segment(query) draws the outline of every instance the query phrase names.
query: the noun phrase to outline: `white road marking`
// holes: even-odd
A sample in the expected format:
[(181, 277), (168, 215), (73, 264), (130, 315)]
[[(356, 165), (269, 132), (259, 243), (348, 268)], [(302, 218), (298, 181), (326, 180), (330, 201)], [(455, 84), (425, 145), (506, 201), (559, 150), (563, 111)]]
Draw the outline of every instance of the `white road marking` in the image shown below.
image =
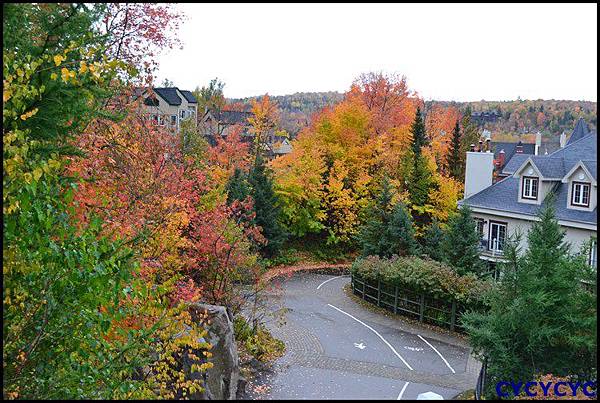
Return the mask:
[(322, 286), (326, 283), (330, 281), (334, 280), (338, 278), (344, 277), (346, 275), (339, 275), (341, 276), (334, 277), (327, 280), (326, 280), (320, 284), (317, 288), (318, 291), (321, 287)]
[(362, 350), (362, 349), (366, 348), (366, 344), (365, 346), (362, 342), (360, 343), (354, 343), (354, 346)]
[(330, 304), (327, 304), (327, 305), (348, 316), (361, 324), (369, 329), (377, 335), (394, 353), (412, 372), (413, 369), (404, 359), (394, 348), (390, 343), (386, 340), (374, 329), (368, 325), (356, 318), (350, 314)]
[(397, 398), (397, 400), (401, 400), (404, 393), (409, 383), (408, 381), (407, 381), (401, 390)]
[(448, 362), (434, 346), (432, 345), (420, 335), (416, 335), (422, 340), (436, 352), (444, 362), (448, 368), (453, 372), (451, 373), (456, 373), (454, 369), (452, 368)]
[(425, 350), (423, 348), (404, 346), (404, 348), (412, 351), (421, 351)]

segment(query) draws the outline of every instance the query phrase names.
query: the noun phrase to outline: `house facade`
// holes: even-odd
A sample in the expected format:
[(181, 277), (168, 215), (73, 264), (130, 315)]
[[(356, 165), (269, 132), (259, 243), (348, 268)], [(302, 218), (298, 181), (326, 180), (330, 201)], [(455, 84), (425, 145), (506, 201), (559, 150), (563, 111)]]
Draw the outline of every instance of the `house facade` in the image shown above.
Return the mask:
[(490, 151), (472, 151), (467, 153), (467, 159), (465, 179), (465, 197), (458, 205), (468, 205), (472, 210), (481, 240), (480, 248), (481, 258), (490, 262), (492, 266), (503, 259), (504, 246), (508, 237), (518, 233), (522, 234), (520, 247), (525, 250), (527, 246), (527, 234), (532, 225), (537, 219), (537, 212), (550, 193), (554, 194), (556, 217), (566, 234), (565, 240), (570, 244), (571, 252), (576, 253), (589, 246), (589, 263), (596, 268), (597, 261), (597, 134), (576, 127), (565, 146), (554, 152), (546, 155), (536, 155), (515, 153), (502, 170), (502, 179), (493, 184), (494, 157)]
[(189, 119), (196, 123), (197, 115), (197, 101), (191, 92), (186, 90), (181, 90), (176, 87), (167, 87), (163, 88), (152, 88), (139, 92), (138, 95), (143, 97), (143, 104), (144, 112), (154, 124), (165, 127), (174, 132), (179, 132), (182, 122)]

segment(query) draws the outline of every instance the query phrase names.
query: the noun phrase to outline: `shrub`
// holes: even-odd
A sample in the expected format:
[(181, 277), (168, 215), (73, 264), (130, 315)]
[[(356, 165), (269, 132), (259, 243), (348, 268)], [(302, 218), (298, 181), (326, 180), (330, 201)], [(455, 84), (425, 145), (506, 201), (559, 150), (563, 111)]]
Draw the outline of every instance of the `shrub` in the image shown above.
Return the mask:
[(460, 276), (450, 267), (442, 263), (426, 258), (393, 256), (390, 260), (374, 256), (359, 258), (352, 264), (351, 273), (367, 280), (375, 281), (380, 280), (388, 284), (410, 289), (416, 292), (423, 293), (429, 296), (445, 300), (455, 300), (462, 303), (468, 304), (481, 302), (481, 297), (491, 286), (490, 282), (478, 279), (475, 275), (471, 274)]
[(282, 341), (275, 338), (270, 333), (262, 324), (253, 329), (242, 316), (237, 316), (234, 320), (234, 331), (236, 339), (240, 342), (249, 354), (261, 361), (269, 361), (282, 355), (285, 350), (285, 345)]

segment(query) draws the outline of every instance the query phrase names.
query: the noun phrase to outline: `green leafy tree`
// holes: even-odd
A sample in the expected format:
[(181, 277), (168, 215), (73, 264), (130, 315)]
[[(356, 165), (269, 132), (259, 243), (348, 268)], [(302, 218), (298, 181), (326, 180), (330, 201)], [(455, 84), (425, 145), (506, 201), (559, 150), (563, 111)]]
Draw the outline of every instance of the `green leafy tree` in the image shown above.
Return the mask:
[(198, 102), (198, 109), (199, 113), (203, 113), (209, 110), (218, 112), (223, 108), (226, 103), (223, 91), (225, 84), (217, 78), (213, 78), (208, 85), (198, 88), (198, 87), (192, 92)]
[(447, 160), (448, 171), (453, 178), (460, 181), (464, 168), (462, 164), (463, 160), (461, 157), (462, 148), (461, 145), (461, 135), (460, 130), (459, 121), (457, 121), (454, 128), (453, 132), (452, 139), (449, 150)]
[(458, 214), (454, 215), (449, 221), (447, 235), (444, 244), (444, 253), (447, 261), (459, 274), (463, 275), (470, 272), (477, 273), (481, 271), (482, 263), (479, 254), (478, 247), (480, 240), (476, 227), (476, 222), (472, 217), (470, 208), (467, 206), (461, 206), (458, 211)]
[(585, 379), (596, 379), (597, 341), (597, 297), (595, 291), (582, 286), (581, 280), (588, 279), (594, 284), (597, 278), (594, 270), (588, 265), (583, 254), (568, 255), (568, 246), (564, 240), (564, 231), (557, 222), (552, 204), (547, 202), (538, 215), (540, 221), (534, 223), (528, 235), (528, 249), (522, 256), (518, 249), (519, 237), (509, 240), (505, 248), (506, 263), (502, 265), (503, 280), (487, 296), (489, 309), (485, 312), (471, 312), (463, 316), (463, 321), (476, 353), (488, 360), (488, 385), (494, 385), (501, 380), (532, 379), (539, 374), (551, 374), (561, 376), (583, 375)]
[(440, 262), (444, 261), (445, 253), (444, 254), (445, 234), (441, 228), (438, 221), (434, 218), (431, 224), (427, 229), (424, 235), (422, 242), (422, 252), (428, 256), (432, 259)]

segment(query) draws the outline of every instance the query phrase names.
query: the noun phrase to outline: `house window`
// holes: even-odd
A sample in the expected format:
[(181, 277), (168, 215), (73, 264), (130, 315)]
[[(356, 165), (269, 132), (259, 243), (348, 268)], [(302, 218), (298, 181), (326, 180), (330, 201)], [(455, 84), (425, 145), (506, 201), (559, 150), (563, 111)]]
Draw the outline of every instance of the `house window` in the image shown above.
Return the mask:
[(480, 239), (483, 239), (484, 235), (484, 220), (479, 218), (475, 218), (476, 224), (476, 229)]
[(176, 126), (177, 124), (177, 115), (171, 115), (171, 124), (172, 126)]
[(165, 124), (165, 120), (163, 116), (161, 115), (158, 116), (158, 121), (159, 125), (164, 126)]
[(581, 182), (573, 182), (572, 189), (572, 205), (578, 206), (589, 207), (590, 189), (590, 184)]
[(185, 111), (186, 110), (181, 110), (180, 113), (180, 118), (183, 119), (184, 119), (186, 114)]
[(151, 122), (155, 125), (157, 125), (159, 120), (158, 115), (154, 114), (152, 115), (151, 116)]
[(530, 199), (537, 200), (538, 190), (538, 177), (532, 177), (524, 176), (522, 186), (522, 198), (526, 199)]
[(499, 252), (503, 251), (505, 243), (507, 228), (507, 223), (500, 222), (490, 221), (489, 230), (489, 238), (488, 249), (495, 252)]

